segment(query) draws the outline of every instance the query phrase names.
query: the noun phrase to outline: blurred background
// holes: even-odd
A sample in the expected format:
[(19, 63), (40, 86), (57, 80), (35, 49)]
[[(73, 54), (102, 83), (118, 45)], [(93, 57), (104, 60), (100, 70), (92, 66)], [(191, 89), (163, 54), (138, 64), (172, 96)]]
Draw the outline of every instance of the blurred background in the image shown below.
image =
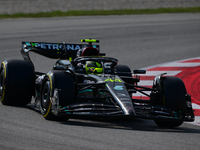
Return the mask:
[(200, 6), (200, 0), (0, 0), (0, 14), (5, 14), (26, 13), (32, 13), (45, 12), (60, 11), (81, 10), (111, 10), (130, 9), (138, 9), (159, 8), (166, 8), (191, 7), (195, 7)]

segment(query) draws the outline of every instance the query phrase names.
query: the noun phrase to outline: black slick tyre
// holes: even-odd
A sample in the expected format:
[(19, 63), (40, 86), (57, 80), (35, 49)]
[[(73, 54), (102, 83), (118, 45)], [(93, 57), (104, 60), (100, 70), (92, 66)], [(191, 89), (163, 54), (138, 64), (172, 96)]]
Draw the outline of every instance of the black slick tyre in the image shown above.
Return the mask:
[(30, 62), (23, 60), (6, 60), (1, 63), (0, 77), (0, 95), (1, 103), (4, 105), (23, 106), (30, 102), (33, 94), (34, 92), (34, 83), (35, 79), (34, 68), (31, 62)]
[[(43, 82), (40, 94), (40, 111), (43, 116), (46, 120), (57, 120), (60, 118), (52, 111), (56, 112), (57, 107), (63, 107), (71, 104), (75, 102), (75, 83), (73, 78), (71, 74), (61, 71), (54, 71), (56, 70), (49, 72), (45, 77), (43, 81)], [(58, 91), (57, 98), (56, 98), (59, 103), (58, 106), (53, 106), (51, 99), (54, 94), (54, 90), (56, 89)], [(68, 117), (65, 117), (65, 121), (66, 119)]]
[[(161, 83), (162, 87), (163, 107), (164, 106), (173, 110), (174, 111), (181, 113), (182, 113), (183, 117), (184, 116), (186, 109), (186, 104), (185, 100), (186, 90), (185, 86), (183, 82), (180, 78), (174, 77), (162, 77)], [(155, 120), (155, 122), (158, 126), (163, 127), (175, 127), (179, 126), (184, 122), (182, 121), (167, 121)]]

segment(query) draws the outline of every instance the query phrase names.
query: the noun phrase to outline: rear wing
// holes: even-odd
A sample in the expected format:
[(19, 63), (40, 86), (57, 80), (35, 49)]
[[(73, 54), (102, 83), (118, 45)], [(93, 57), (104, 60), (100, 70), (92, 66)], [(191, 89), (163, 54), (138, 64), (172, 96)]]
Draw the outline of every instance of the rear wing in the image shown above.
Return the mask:
[(71, 60), (75, 58), (76, 58), (76, 54), (78, 50), (84, 47), (88, 47), (91, 46), (98, 49), (100, 52), (100, 46), (98, 45), (91, 45), (89, 42), (89, 45), (85, 44), (68, 44), (64, 42), (62, 43), (52, 43), (34, 42), (22, 42), (22, 48), (21, 52), (24, 59), (30, 61), (31, 61), (29, 56), (29, 52), (34, 52), (49, 58), (56, 59), (67, 59)]

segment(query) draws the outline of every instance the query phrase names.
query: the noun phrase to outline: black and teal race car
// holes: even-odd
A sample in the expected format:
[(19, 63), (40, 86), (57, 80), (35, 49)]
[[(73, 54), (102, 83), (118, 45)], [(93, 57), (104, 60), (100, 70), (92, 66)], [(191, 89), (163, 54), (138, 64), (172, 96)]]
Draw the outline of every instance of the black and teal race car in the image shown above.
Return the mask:
[[(3, 61), (0, 70), (0, 96), (2, 104), (5, 105), (23, 106), (29, 104), (31, 104), (35, 109), (40, 111), (44, 118), (48, 120), (53, 120), (60, 117), (68, 118), (101, 118), (105, 117), (128, 118), (140, 118), (153, 119), (158, 126), (174, 127), (179, 126), (185, 121), (194, 121), (194, 115), (191, 103), (191, 97), (187, 94), (185, 86), (182, 80), (176, 77), (166, 77), (164, 73), (156, 76), (153, 82), (152, 88), (148, 87), (139, 86), (140, 79), (138, 74), (145, 74), (146, 70), (135, 70), (131, 71), (129, 67), (125, 65), (118, 65), (118, 60), (111, 57), (106, 57), (104, 53), (100, 53), (100, 46), (92, 43), (98, 43), (98, 40), (90, 39), (85, 39), (81, 42), (87, 42), (87, 44), (50, 43), (32, 42), (22, 42), (22, 48), (21, 52), (24, 60), (9, 59)], [(48, 73), (44, 73), (35, 71), (34, 66), (29, 56), (29, 52), (34, 52), (49, 58), (58, 59), (52, 69)], [(85, 64), (88, 62), (97, 62), (102, 68), (102, 72), (100, 73), (91, 72), (91, 73), (86, 72)], [(135, 99), (133, 96), (137, 91), (149, 97), (149, 100)], [(149, 91), (150, 94), (145, 93)]]

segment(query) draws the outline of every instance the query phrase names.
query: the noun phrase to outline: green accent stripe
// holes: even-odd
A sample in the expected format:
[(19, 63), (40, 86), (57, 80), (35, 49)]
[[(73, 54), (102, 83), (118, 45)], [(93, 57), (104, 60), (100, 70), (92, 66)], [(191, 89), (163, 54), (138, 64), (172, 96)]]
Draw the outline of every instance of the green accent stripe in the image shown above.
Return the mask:
[(100, 41), (93, 39), (92, 39), (81, 39), (81, 42), (91, 42), (96, 43)]
[(84, 10), (86, 11), (80, 10), (74, 10), (62, 12), (62, 11), (43, 12), (37, 13), (30, 13), (24, 14), (26, 13), (8, 14), (0, 14), (0, 19), (7, 18), (32, 18), (51, 17), (55, 17), (74, 16), (87, 16), (106, 15), (121, 15), (140, 14), (149, 14), (168, 13), (178, 13), (191, 12), (193, 13), (200, 12), (200, 7), (182, 7), (180, 8), (165, 8), (147, 9), (131, 9), (113, 10)]

